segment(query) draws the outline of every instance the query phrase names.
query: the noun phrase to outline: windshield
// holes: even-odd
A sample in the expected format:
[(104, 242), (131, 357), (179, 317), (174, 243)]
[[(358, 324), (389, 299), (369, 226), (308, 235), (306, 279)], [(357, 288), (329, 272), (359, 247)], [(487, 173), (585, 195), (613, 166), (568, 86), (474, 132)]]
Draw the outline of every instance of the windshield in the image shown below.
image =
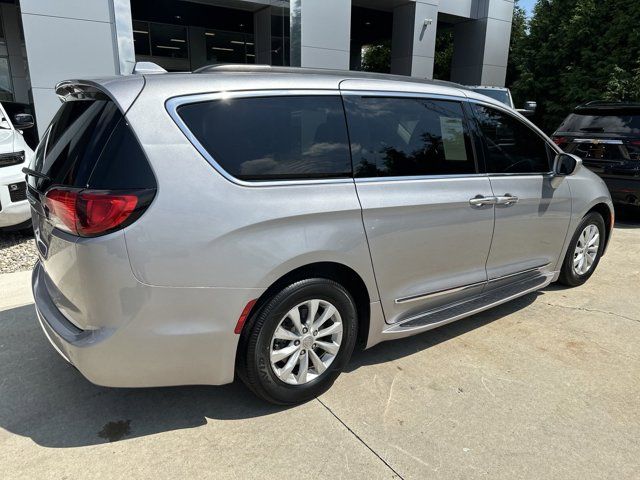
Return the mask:
[(627, 114), (622, 112), (593, 114), (589, 113), (574, 113), (569, 115), (560, 126), (558, 131), (567, 132), (601, 133), (611, 133), (621, 135), (640, 136), (640, 112), (634, 111)]
[(512, 107), (510, 96), (508, 90), (507, 90), (477, 88), (472, 90), (480, 94), (485, 95), (506, 105)]

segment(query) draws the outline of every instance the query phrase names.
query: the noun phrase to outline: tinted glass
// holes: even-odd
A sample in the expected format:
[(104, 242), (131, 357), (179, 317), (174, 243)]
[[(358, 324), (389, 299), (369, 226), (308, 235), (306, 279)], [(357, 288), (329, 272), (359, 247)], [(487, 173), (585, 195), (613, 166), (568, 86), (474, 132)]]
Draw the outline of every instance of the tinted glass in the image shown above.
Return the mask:
[[(34, 169), (49, 176), (51, 180), (40, 179), (34, 180), (38, 189), (43, 190), (52, 185), (58, 185), (78, 187), (86, 186), (100, 154), (112, 132), (122, 116), (116, 105), (108, 100), (66, 101), (61, 107), (51, 123), (46, 138), (42, 140), (35, 157), (35, 165)], [(46, 152), (42, 146), (46, 144)]]
[(351, 166), (344, 114), (340, 96), (282, 96), (280, 97), (240, 98), (190, 104), (179, 107), (178, 112), (190, 130), (220, 166), (233, 176), (245, 180), (274, 180), (344, 177), (351, 177)]
[(476, 169), (473, 157), (471, 143), (462, 108), (459, 103), (415, 98), (349, 97), (345, 98), (355, 175), (359, 177), (394, 176), (408, 176), (475, 173)]
[(551, 171), (550, 157), (545, 140), (533, 130), (523, 123), (511, 116), (494, 109), (478, 105), (474, 105), (473, 107), (479, 122), (479, 127), (484, 135), (485, 143), (485, 156), (488, 173), (545, 173)]
[(640, 136), (640, 110), (623, 114), (622, 112), (606, 114), (599, 114), (575, 113), (568, 116), (561, 125), (557, 131), (562, 132), (607, 133), (635, 136)]
[(45, 191), (53, 185), (102, 189), (150, 188), (156, 187), (155, 178), (141, 147), (117, 106), (109, 100), (66, 101), (59, 110), (35, 152), (34, 169), (48, 176), (51, 180), (28, 176), (30, 184), (41, 191)]
[(488, 89), (474, 89), (475, 92), (489, 97), (500, 102), (505, 104), (510, 107), (512, 106), (510, 98), (508, 93), (506, 90)]
[(89, 180), (89, 187), (95, 189), (108, 189), (112, 190), (123, 189), (132, 189), (155, 188), (156, 184), (155, 177), (143, 151), (132, 130), (123, 117), (115, 128), (103, 150)]

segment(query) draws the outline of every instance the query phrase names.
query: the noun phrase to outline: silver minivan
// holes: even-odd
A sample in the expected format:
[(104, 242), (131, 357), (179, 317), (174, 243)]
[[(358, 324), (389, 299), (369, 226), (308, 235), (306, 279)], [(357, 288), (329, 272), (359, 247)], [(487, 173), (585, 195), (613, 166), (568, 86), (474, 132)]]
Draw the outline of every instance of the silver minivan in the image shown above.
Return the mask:
[(367, 348), (384, 341), (421, 333), (537, 290), (557, 280), (568, 286), (582, 285), (593, 273), (611, 236), (614, 215), (607, 187), (575, 157), (563, 153), (548, 137), (509, 107), (457, 85), (384, 75), (286, 68), (219, 66), (188, 73), (137, 74), (100, 80), (63, 82), (56, 87), (63, 103), (25, 171), (39, 256), (32, 282), (39, 322), (54, 348), (92, 382), (103, 386), (132, 387), (230, 383), (237, 374), (253, 392), (269, 402), (288, 404), (306, 401), (325, 391), (345, 367), (356, 345)]

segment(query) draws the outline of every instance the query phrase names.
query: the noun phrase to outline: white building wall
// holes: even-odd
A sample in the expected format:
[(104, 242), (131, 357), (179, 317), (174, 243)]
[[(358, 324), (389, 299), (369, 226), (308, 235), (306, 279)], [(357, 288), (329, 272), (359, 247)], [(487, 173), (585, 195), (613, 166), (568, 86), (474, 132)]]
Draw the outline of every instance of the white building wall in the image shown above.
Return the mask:
[[(122, 58), (124, 67), (122, 67), (119, 52), (119, 32), (122, 38), (122, 20), (131, 30), (131, 15), (128, 1), (123, 5), (121, 0), (20, 0), (25, 40), (30, 71), (30, 77), (39, 133), (41, 136), (61, 103), (53, 91), (57, 82), (67, 79), (105, 76), (120, 74), (133, 59)], [(121, 40), (126, 51), (126, 33)], [(116, 23), (116, 11), (121, 16)], [(129, 52), (134, 53), (132, 44)], [(129, 17), (123, 19), (122, 14)]]

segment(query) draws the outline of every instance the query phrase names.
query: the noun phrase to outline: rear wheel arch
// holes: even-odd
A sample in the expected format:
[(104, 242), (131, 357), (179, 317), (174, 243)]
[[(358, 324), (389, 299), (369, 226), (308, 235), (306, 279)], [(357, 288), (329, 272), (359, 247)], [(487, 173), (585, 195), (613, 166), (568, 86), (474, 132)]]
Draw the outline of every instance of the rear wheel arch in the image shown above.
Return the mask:
[(363, 347), (366, 343), (368, 337), (370, 325), (370, 296), (364, 280), (355, 270), (343, 264), (335, 262), (316, 262), (299, 267), (285, 274), (271, 284), (263, 294), (258, 298), (249, 315), (248, 320), (243, 327), (238, 352), (242, 351), (243, 340), (251, 329), (258, 312), (272, 297), (288, 286), (298, 281), (311, 278), (323, 278), (335, 281), (344, 287), (350, 294), (356, 303), (358, 323), (357, 345)]

